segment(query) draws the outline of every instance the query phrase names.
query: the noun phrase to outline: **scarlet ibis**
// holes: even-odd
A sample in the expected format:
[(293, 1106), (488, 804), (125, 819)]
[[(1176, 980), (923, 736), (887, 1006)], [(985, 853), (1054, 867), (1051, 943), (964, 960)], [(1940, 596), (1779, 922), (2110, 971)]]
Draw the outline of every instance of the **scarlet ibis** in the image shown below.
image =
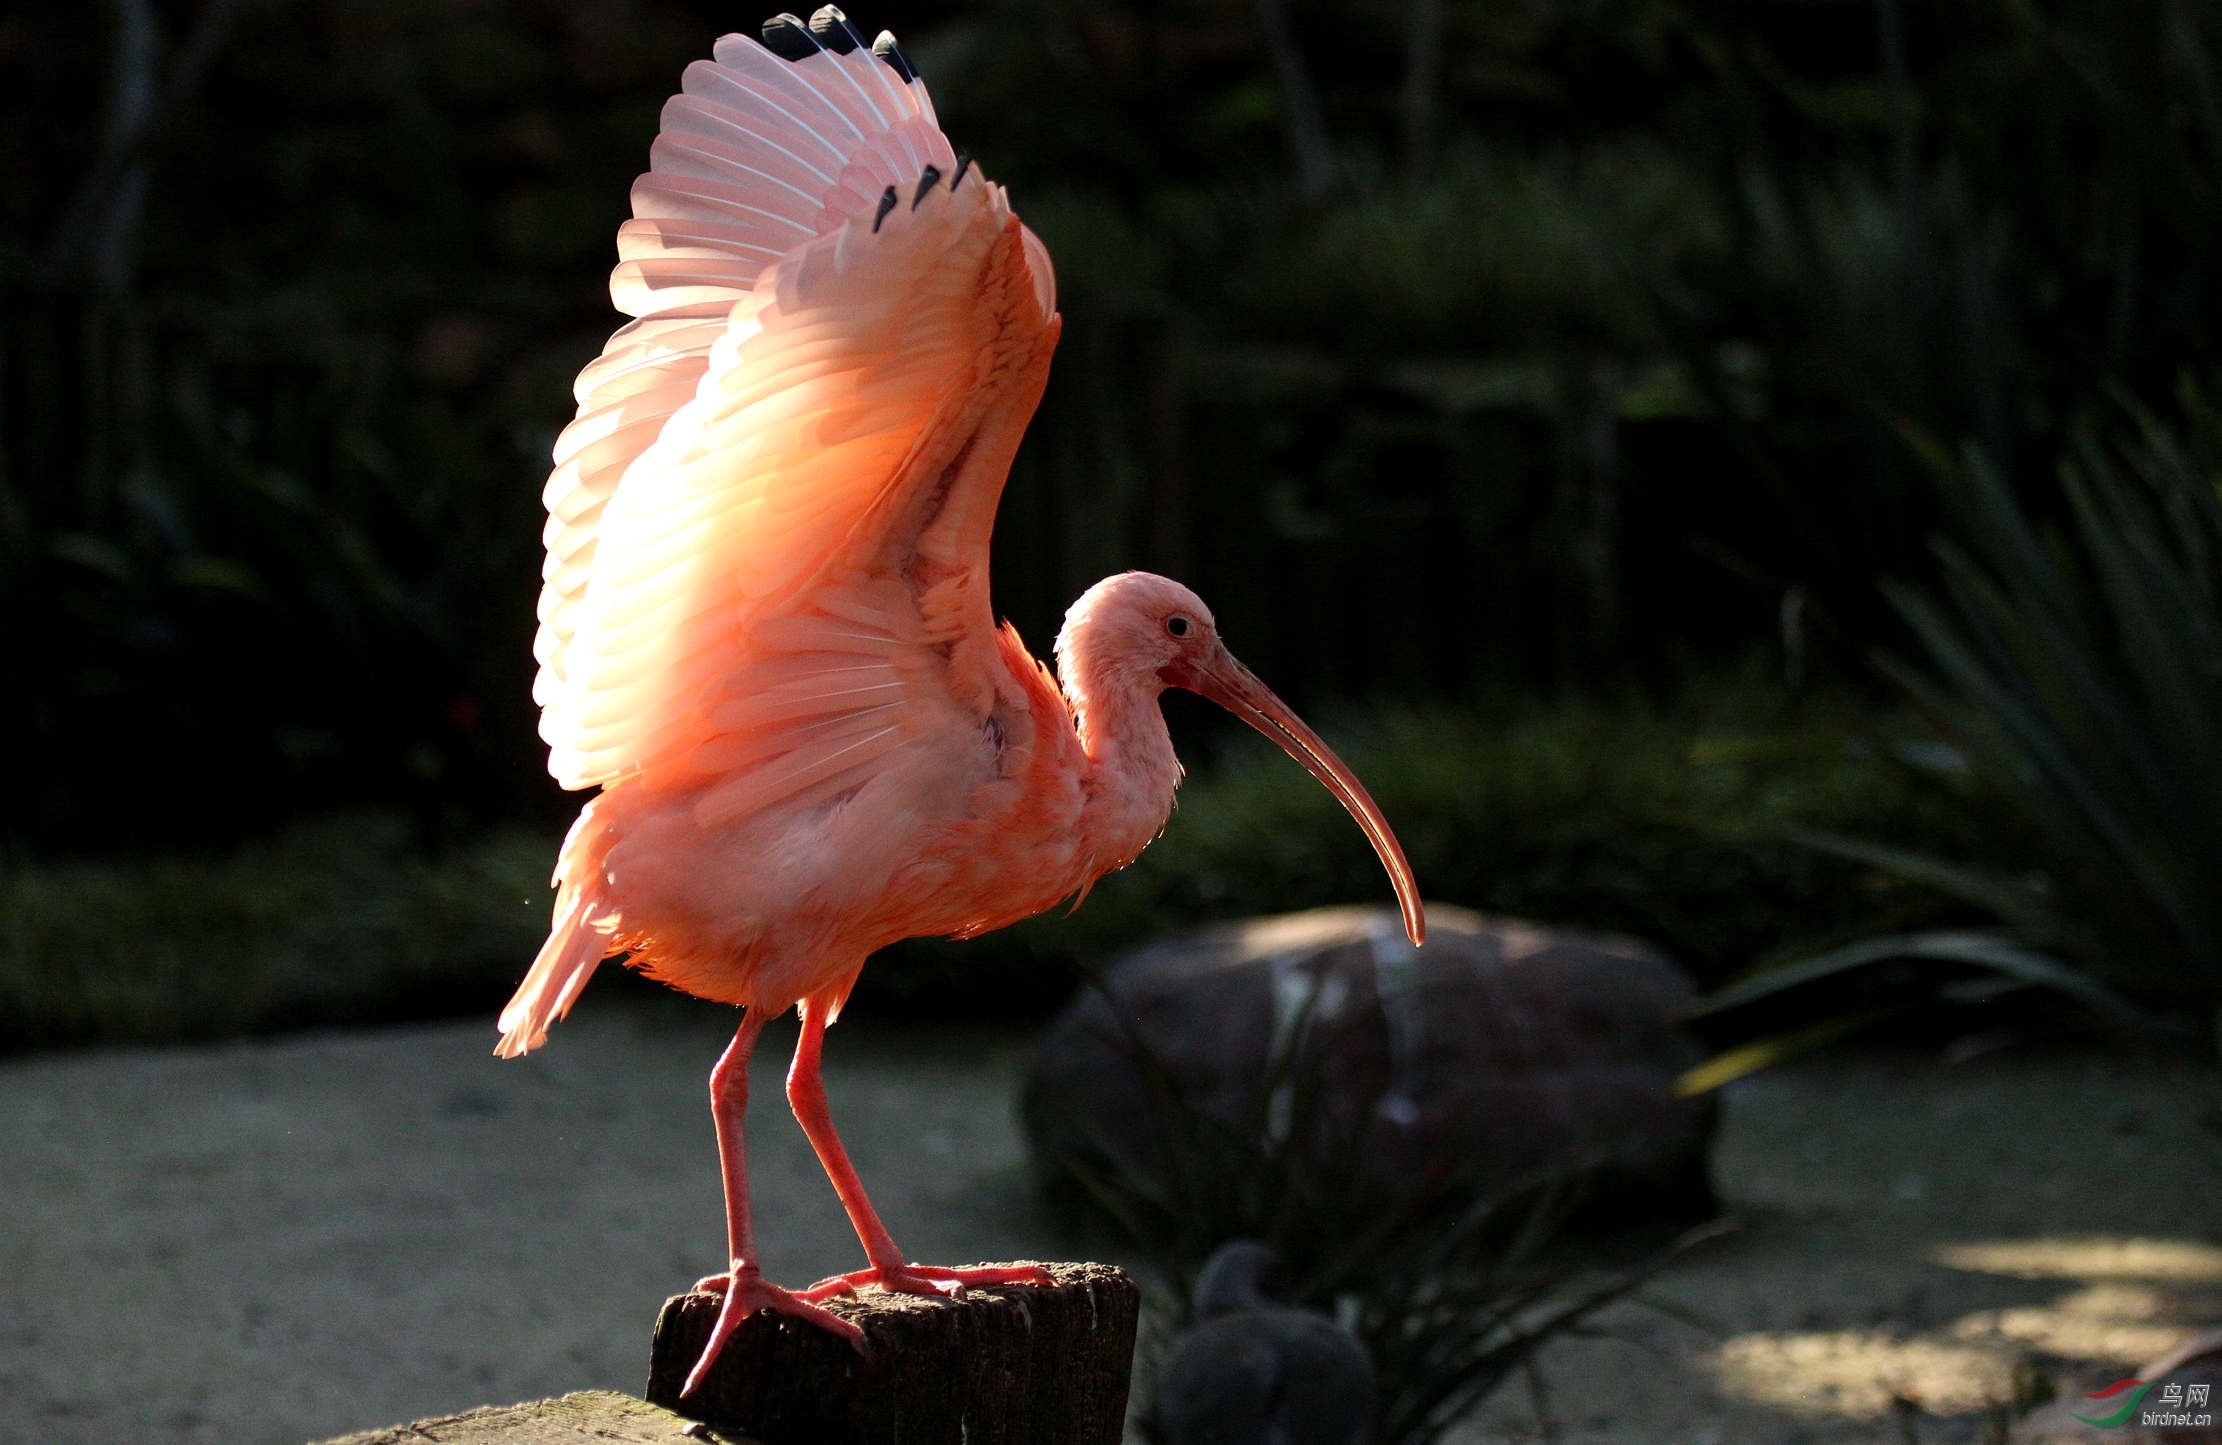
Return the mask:
[[(870, 43), (831, 6), (766, 22), (762, 41), (728, 35), (684, 71), (619, 234), (612, 298), (631, 317), (576, 383), (578, 410), (553, 452), (535, 690), (553, 776), (568, 789), (597, 788), (561, 846), (551, 933), (499, 1023), (504, 1058), (538, 1047), (605, 956), (745, 1015), (710, 1077), (728, 1220), (727, 1269), (701, 1282), (725, 1298), (691, 1390), (742, 1318), (765, 1306), (859, 1339), (821, 1300), (862, 1287), (951, 1294), (973, 1284), (1047, 1281), (1039, 1269), (942, 1269), (905, 1262), (846, 1157), (819, 1082), (822, 1039), (872, 952), (907, 936), (980, 934), (1045, 910), (1133, 860), (1166, 823), (1181, 773), (1156, 699), (1169, 686), (1211, 697), (1269, 735), (1340, 797), (1381, 854), (1415, 943), (1424, 925), (1411, 870), (1380, 811), (1336, 754), (1228, 652), (1204, 603), (1177, 582), (1133, 571), (1098, 582), (1067, 613), (1053, 677), (989, 609), (989, 532), (1012, 457), (1040, 397), (1061, 325), (1048, 253), (977, 167), (951, 150), (921, 79), (890, 34)], [(743, 1142), (748, 1056), (764, 1022), (795, 1005), (802, 1025), (786, 1094), (857, 1230), (870, 1267), (791, 1292), (762, 1280), (751, 1226)]]

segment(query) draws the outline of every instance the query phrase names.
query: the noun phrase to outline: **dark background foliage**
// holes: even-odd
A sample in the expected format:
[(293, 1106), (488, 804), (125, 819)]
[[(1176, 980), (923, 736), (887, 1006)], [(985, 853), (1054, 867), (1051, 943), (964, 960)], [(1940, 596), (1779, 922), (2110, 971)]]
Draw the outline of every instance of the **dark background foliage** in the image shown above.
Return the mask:
[[(1877, 583), (1937, 581), (1929, 540), (1961, 505), (1922, 452), (1973, 448), (2040, 521), (2067, 516), (2053, 462), (2133, 398), (2174, 426), (2178, 380), (2214, 365), (2219, 298), (2207, 272), (2222, 235), (2222, 19), (2196, 0), (1491, 0), (1211, 0), (1158, 4), (886, 4), (855, 19), (902, 35), (960, 149), (979, 155), (1056, 256), (1068, 331), (1048, 398), (1017, 466), (997, 535), (997, 603), (1042, 651), (1068, 599), (1103, 572), (1143, 565), (1193, 581), (1243, 656), (1300, 708), (1366, 700), (1534, 721), (1508, 698), (1682, 720), (1723, 688), (1768, 696), (1756, 728), (1795, 731), (1816, 694), (1888, 726), (1893, 697), (1865, 659), (1915, 642)], [(17, 770), (0, 829), (17, 860), (215, 849), (342, 807), (402, 808), (423, 847), (452, 847), (495, 824), (554, 825), (572, 806), (541, 777), (529, 696), (541, 481), (574, 374), (616, 322), (602, 286), (628, 189), (682, 66), (757, 14), (671, 0), (115, 0), (101, 9), (17, 8), (0, 25), (0, 505), (0, 605), (14, 622), (7, 723)], [(1782, 929), (1726, 927), (1688, 894), (1690, 816), (1617, 835), (1592, 868), (1555, 853), (1529, 870), (1609, 923), (1673, 916), (1730, 970), (1798, 932), (1846, 929), (1859, 870), (1780, 862)], [(1503, 851), (1454, 868), (1463, 901), (1529, 902)], [(1925, 844), (1952, 832), (1880, 787), (1878, 807)]]

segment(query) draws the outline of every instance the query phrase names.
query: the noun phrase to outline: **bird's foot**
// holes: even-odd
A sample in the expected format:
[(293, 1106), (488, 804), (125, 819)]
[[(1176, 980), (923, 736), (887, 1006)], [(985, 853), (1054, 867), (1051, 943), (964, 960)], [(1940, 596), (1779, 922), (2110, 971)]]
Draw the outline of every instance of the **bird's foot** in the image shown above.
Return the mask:
[(874, 1267), (828, 1278), (798, 1293), (802, 1298), (813, 1301), (854, 1292), (867, 1284), (892, 1292), (956, 1296), (966, 1288), (1012, 1284), (1052, 1285), (1055, 1281), (1047, 1270), (1037, 1266), (948, 1268), (904, 1263), (887, 1267)]
[(864, 1350), (863, 1330), (820, 1307), (814, 1301), (841, 1293), (816, 1287), (807, 1291), (790, 1291), (763, 1281), (757, 1267), (736, 1264), (728, 1273), (710, 1276), (697, 1282), (695, 1290), (723, 1295), (719, 1315), (704, 1350), (682, 1387), (681, 1396), (692, 1393), (706, 1376), (714, 1362), (740, 1324), (760, 1309), (770, 1309), (807, 1321)]
[[(729, 1287), (730, 1279), (728, 1272), (702, 1277), (691, 1288), (691, 1292), (725, 1295)], [(819, 1290), (814, 1286), (810, 1291), (779, 1291), (795, 1298), (811, 1301), (834, 1297), (854, 1297), (856, 1288)], [(762, 1288), (776, 1290), (777, 1286), (764, 1286)]]

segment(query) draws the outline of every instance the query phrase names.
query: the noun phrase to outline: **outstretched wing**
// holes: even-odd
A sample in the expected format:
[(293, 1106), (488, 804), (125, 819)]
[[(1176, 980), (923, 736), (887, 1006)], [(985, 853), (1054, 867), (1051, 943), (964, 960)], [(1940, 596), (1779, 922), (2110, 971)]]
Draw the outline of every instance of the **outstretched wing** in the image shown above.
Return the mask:
[(768, 47), (730, 36), (685, 75), (623, 234), (612, 294), (637, 317), (580, 376), (581, 413), (560, 441), (551, 482), (537, 698), (557, 780), (581, 788), (639, 773), (732, 779), (712, 811), (741, 810), (839, 778), (938, 728), (985, 716), (997, 644), (987, 602), (986, 553), (994, 506), (1020, 434), (1038, 399), (1057, 330), (1048, 260), (996, 188), (950, 152), (920, 85), (887, 36), (869, 52), (830, 6), (806, 27), (787, 16), (766, 25)]
[(738, 35), (717, 42), (714, 61), (693, 62), (664, 111), (649, 170), (632, 188), (634, 216), (620, 228), (611, 295), (619, 310), (638, 318), (618, 332), (577, 381), (578, 415), (559, 440), (544, 499), (548, 513), (535, 697), (546, 708), (560, 696), (599, 537), (601, 512), (626, 472), (700, 386), (712, 347), (767, 265), (871, 207), (887, 185), (916, 177), (925, 165), (954, 165), (925, 89), (889, 35), (867, 53), (839, 13), (828, 8), (808, 27), (784, 14), (764, 26), (775, 50)]

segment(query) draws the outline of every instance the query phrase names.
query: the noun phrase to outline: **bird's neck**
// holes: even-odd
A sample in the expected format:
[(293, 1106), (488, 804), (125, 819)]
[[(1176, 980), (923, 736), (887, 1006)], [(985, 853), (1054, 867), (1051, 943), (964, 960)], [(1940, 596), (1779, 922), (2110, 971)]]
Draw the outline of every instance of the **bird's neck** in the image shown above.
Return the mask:
[(1096, 658), (1085, 648), (1060, 647), (1061, 682), (1087, 761), (1083, 821), (1084, 841), (1098, 875), (1129, 863), (1166, 825), (1182, 774), (1158, 700), (1163, 686), (1153, 677), (1136, 676)]

